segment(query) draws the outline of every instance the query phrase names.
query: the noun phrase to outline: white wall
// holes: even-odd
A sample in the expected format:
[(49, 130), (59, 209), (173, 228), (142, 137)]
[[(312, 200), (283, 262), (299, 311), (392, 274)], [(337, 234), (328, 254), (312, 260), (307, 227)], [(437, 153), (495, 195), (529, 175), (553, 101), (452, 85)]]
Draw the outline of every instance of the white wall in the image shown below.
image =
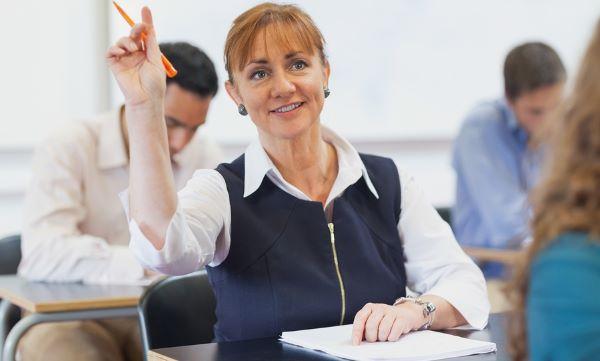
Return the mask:
[(104, 0), (88, 0), (84, 1), (62, 0), (45, 1), (29, 0), (10, 1), (3, 0), (0, 13), (0, 38), (3, 49), (0, 64), (2, 70), (2, 85), (0, 89), (0, 99), (2, 107), (2, 120), (0, 124), (0, 149), (11, 149), (30, 148), (63, 121), (92, 114), (107, 107), (109, 95), (107, 91), (108, 74), (103, 55), (107, 47), (107, 8)]

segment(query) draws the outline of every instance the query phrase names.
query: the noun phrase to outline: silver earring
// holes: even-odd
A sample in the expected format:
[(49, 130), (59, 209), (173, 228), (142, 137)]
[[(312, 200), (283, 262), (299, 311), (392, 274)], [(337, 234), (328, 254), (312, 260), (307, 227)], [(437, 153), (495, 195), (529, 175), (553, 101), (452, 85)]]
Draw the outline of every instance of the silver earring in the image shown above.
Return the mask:
[(244, 105), (242, 104), (241, 103), (238, 107), (238, 111), (240, 115), (244, 116), (248, 115), (248, 113)]
[(328, 87), (324, 87), (324, 96), (325, 98), (330, 97), (328, 96), (332, 93), (331, 92)]

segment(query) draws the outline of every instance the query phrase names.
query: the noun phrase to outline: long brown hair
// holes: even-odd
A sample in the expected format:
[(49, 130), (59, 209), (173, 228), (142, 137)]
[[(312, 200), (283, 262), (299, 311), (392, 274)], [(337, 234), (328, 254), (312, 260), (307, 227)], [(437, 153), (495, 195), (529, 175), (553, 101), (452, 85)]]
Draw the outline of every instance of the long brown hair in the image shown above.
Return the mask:
[(509, 295), (515, 307), (515, 318), (510, 331), (510, 349), (515, 360), (527, 360), (527, 332), (525, 318), (525, 306), (529, 283), (529, 265), (536, 255), (561, 233), (572, 231), (580, 231), (588, 233), (597, 240), (600, 235), (600, 21), (599, 21), (581, 64), (571, 93), (563, 104), (557, 120), (552, 123), (549, 162), (545, 170), (544, 177), (533, 193), (532, 198), (534, 213), (532, 223), (533, 241), (521, 263), (516, 268)]

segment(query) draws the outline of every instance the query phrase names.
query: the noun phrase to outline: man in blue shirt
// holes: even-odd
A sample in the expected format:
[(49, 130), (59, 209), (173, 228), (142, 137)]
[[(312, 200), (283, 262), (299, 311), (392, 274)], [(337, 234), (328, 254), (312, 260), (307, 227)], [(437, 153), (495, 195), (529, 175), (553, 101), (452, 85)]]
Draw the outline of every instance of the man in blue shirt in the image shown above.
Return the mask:
[(551, 119), (552, 113), (560, 102), (566, 75), (565, 68), (556, 52), (545, 43), (524, 43), (511, 50), (507, 56), (504, 65), (505, 96), (499, 99), (479, 104), (467, 115), (454, 145), (453, 163), (457, 176), (456, 203), (452, 213), (453, 228), (460, 243), (466, 246), (505, 249), (518, 249), (530, 236), (529, 228), (530, 212), (528, 192), (535, 185), (541, 170), (542, 148), (540, 140), (545, 123)]

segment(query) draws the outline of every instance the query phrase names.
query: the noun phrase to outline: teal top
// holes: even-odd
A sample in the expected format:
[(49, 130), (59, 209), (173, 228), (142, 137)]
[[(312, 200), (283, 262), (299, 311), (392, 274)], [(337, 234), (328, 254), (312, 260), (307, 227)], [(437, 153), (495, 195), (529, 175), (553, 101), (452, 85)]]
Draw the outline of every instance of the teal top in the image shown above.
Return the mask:
[(564, 233), (556, 239), (532, 261), (530, 276), (530, 285), (526, 308), (529, 349), (530, 361), (565, 360), (573, 361), (580, 360), (600, 360), (600, 240), (592, 240), (586, 233)]

